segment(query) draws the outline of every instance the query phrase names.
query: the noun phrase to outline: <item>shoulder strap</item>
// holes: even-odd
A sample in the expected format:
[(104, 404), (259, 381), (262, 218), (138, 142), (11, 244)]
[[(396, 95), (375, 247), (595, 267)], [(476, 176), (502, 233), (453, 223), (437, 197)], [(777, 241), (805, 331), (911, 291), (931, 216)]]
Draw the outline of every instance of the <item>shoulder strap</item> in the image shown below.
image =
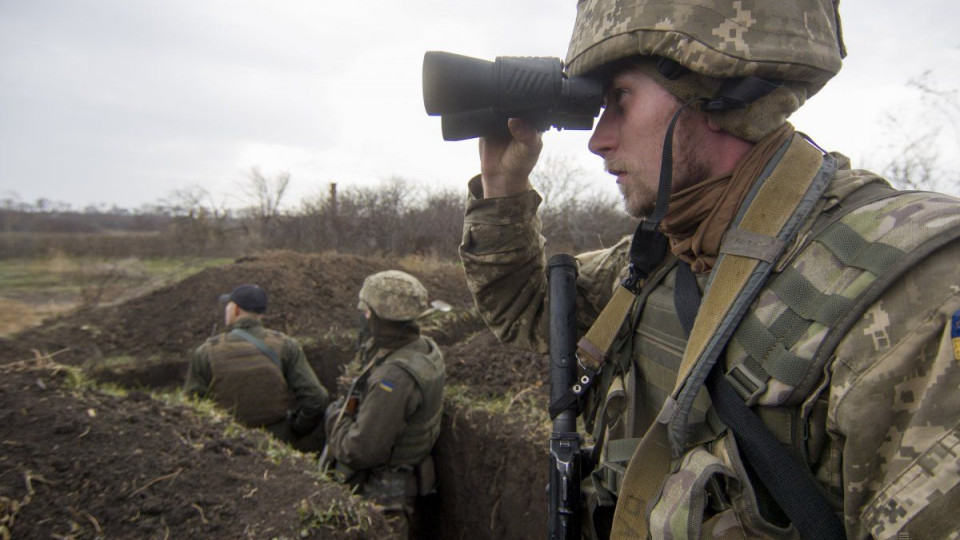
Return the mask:
[(736, 218), (736, 229), (746, 231), (750, 243), (764, 242), (777, 248), (764, 250), (765, 259), (756, 259), (747, 254), (723, 253), (713, 270), (711, 283), (690, 335), (674, 390), (665, 402), (658, 416), (642, 439), (625, 473), (615, 512), (611, 539), (646, 538), (649, 531), (646, 506), (655, 499), (665, 476), (671, 471), (671, 457), (681, 455), (689, 409), (735, 327), (765, 282), (776, 260), (771, 254), (782, 253), (788, 241), (794, 237), (836, 170), (836, 162), (832, 157), (824, 155), (799, 136), (794, 136), (784, 147), (748, 196), (748, 202)]
[(245, 330), (238, 328), (234, 328), (230, 333), (239, 337), (247, 341), (257, 347), (258, 350), (269, 358), (283, 372), (283, 367), (279, 357), (275, 351), (258, 338)]

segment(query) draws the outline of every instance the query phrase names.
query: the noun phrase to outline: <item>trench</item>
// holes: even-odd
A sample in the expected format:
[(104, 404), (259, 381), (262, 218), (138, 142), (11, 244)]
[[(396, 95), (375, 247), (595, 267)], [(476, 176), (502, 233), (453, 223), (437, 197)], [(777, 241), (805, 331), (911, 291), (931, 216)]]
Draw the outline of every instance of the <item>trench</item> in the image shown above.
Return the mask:
[[(418, 500), (419, 523), (416, 529), (418, 539), (465, 540), (542, 538), (546, 536), (546, 496), (548, 441), (541, 431), (515, 415), (499, 413), (484, 405), (482, 399), (465, 403), (447, 396), (440, 435), (433, 451), (439, 482), (438, 493)], [(185, 378), (186, 364), (182, 359), (155, 359), (116, 364), (106, 367), (87, 367), (97, 380), (129, 388), (156, 389), (171, 389), (180, 385)], [(308, 358), (326, 358), (323, 364), (311, 362), (321, 381), (328, 389), (335, 389), (341, 365), (353, 357), (348, 348), (320, 341), (304, 347)]]

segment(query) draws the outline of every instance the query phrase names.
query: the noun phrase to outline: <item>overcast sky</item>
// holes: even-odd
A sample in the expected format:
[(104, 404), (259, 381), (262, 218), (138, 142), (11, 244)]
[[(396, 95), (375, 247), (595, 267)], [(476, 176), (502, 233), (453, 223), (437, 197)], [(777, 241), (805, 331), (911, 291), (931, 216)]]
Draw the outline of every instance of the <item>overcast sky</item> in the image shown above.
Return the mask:
[[(199, 184), (220, 197), (233, 192), (253, 165), (270, 175), (284, 170), (292, 175), (289, 203), (326, 190), (327, 184), (372, 186), (393, 175), (459, 191), (478, 168), (476, 141), (443, 143), (438, 119), (425, 116), (421, 94), (421, 64), (425, 50), (445, 50), (488, 59), (501, 55), (564, 56), (575, 13), (576, 0), (393, 0), (341, 1), (167, 0), (0, 0), (0, 198), (15, 197), (30, 203), (41, 197), (68, 202), (77, 207), (103, 202), (131, 208), (160, 200), (176, 190)], [(840, 6), (849, 55), (839, 76), (791, 120), (826, 148), (846, 152), (860, 165), (882, 166), (898, 129), (909, 134), (928, 128), (932, 121), (922, 114), (921, 93), (906, 83), (930, 70), (927, 81), (942, 89), (960, 89), (960, 4), (954, 0), (845, 0)], [(548, 133), (546, 153), (572, 154), (590, 182), (615, 195), (614, 179), (602, 172), (600, 160), (586, 151), (587, 132)], [(953, 121), (940, 161), (956, 163), (959, 125)], [(893, 114), (897, 129), (884, 118)]]

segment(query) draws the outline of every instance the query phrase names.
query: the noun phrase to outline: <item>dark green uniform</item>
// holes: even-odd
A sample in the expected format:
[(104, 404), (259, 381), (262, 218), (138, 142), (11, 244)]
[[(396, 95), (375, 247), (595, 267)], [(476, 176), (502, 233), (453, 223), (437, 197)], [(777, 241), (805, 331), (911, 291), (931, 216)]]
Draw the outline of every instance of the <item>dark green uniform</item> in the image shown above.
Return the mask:
[[(291, 432), (296, 436), (305, 435), (314, 430), (321, 421), (329, 396), (308, 363), (302, 350), (295, 340), (279, 332), (264, 328), (258, 319), (245, 317), (238, 320), (223, 333), (210, 338), (196, 350), (190, 364), (184, 389), (189, 394), (213, 399), (217, 404), (233, 413), (239, 423), (252, 427), (265, 427), (283, 440), (289, 440)], [(244, 331), (258, 339), (276, 354), (279, 365), (254, 344), (235, 333), (236, 329)], [(292, 409), (296, 411), (287, 423), (287, 411)], [(295, 399), (296, 408), (291, 408), (291, 397)]]
[(375, 499), (388, 510), (410, 513), (417, 493), (429, 490), (434, 486), (418, 486), (417, 469), (429, 459), (432, 448), (439, 434), (442, 412), (444, 373), (443, 357), (436, 343), (428, 337), (420, 337), (397, 349), (384, 349), (374, 352), (371, 339), (361, 349), (359, 358), (367, 363), (354, 388), (358, 401), (355, 414), (330, 414), (327, 419), (328, 457), (337, 462), (338, 469), (354, 476), (349, 480), (359, 485), (359, 493)]

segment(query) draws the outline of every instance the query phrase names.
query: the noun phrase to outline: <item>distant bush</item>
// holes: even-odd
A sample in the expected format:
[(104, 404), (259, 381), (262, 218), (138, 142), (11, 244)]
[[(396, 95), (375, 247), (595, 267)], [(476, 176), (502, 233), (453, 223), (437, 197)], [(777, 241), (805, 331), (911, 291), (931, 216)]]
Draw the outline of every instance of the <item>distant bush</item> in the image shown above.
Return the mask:
[[(201, 188), (178, 192), (175, 203), (156, 205), (135, 214), (114, 208), (106, 212), (76, 212), (34, 208), (0, 209), (0, 259), (41, 257), (57, 252), (71, 255), (160, 257), (193, 256), (234, 257), (264, 249), (285, 249), (303, 252), (331, 251), (380, 256), (425, 255), (442, 259), (456, 259), (464, 218), (465, 195), (451, 190), (435, 191), (399, 178), (392, 178), (375, 187), (354, 187), (339, 193), (333, 183), (328, 192), (302, 201), (298, 209), (281, 212), (273, 210), (267, 220), (262, 213), (247, 209), (233, 212), (211, 202), (213, 198)], [(573, 179), (542, 174), (534, 180), (545, 195), (541, 215), (549, 252), (579, 252), (612, 245), (635, 228), (635, 221), (622, 211), (618, 202), (587, 193)]]

